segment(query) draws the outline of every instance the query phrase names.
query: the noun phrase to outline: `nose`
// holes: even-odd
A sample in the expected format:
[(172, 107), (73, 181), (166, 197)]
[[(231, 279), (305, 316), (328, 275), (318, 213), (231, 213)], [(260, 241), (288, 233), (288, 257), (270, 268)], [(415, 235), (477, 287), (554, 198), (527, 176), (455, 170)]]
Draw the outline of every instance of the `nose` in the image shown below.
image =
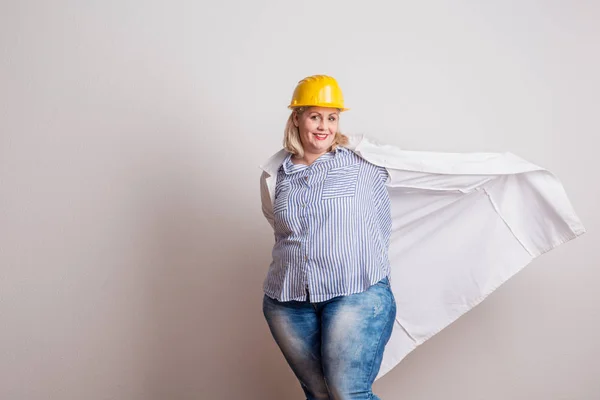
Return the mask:
[(326, 121), (324, 119), (320, 119), (319, 125), (318, 126), (318, 130), (322, 131), (325, 130), (326, 126)]

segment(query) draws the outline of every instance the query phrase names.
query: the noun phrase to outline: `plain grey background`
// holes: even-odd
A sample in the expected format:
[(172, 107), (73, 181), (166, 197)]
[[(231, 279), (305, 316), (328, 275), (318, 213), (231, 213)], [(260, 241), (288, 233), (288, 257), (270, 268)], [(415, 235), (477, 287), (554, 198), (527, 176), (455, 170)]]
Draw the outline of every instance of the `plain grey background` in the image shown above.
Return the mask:
[(338, 79), (351, 110), (342, 116), (342, 131), (361, 134), (408, 149), (444, 151), (509, 151), (551, 170), (559, 177), (589, 233), (538, 258), (477, 307), (415, 351), (374, 386), (382, 399), (444, 400), (596, 400), (600, 398), (600, 295), (598, 146), (600, 93), (600, 4), (596, 1), (303, 1), (59, 1), (26, 0), (0, 2), (0, 370), (0, 398), (30, 400), (301, 399), (301, 390), (270, 336), (261, 312), (261, 285), (270, 260), (272, 234), (259, 209), (259, 165), (280, 147), (289, 99), (298, 80), (311, 74), (330, 74)]

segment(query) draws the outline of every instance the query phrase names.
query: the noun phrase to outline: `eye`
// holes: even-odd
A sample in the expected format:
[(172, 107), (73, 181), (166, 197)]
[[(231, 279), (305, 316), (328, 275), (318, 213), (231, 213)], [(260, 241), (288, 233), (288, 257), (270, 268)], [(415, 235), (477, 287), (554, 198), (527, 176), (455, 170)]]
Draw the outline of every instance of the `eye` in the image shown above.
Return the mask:
[(333, 122), (337, 120), (337, 118), (333, 116), (332, 116), (328, 119)]
[(310, 117), (312, 120), (316, 120), (320, 119), (320, 116), (318, 115), (314, 115)]

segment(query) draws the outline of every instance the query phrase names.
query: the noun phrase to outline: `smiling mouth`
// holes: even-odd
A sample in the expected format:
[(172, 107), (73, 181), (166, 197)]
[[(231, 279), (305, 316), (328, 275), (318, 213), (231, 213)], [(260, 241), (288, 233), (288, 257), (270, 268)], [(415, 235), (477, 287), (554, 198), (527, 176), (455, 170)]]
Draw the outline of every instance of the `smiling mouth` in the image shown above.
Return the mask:
[(321, 134), (313, 133), (313, 134), (317, 140), (325, 140), (328, 136), (328, 134)]

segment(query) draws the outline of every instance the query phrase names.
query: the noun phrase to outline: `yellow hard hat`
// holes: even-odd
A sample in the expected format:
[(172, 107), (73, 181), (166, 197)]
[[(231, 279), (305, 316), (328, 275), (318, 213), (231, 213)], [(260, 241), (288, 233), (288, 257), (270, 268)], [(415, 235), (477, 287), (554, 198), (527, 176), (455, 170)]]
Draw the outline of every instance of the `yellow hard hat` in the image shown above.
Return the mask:
[(303, 79), (296, 85), (289, 108), (309, 106), (313, 106), (337, 108), (343, 111), (349, 110), (344, 107), (344, 101), (342, 92), (336, 80), (332, 77), (324, 75), (314, 75)]

